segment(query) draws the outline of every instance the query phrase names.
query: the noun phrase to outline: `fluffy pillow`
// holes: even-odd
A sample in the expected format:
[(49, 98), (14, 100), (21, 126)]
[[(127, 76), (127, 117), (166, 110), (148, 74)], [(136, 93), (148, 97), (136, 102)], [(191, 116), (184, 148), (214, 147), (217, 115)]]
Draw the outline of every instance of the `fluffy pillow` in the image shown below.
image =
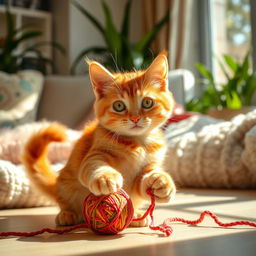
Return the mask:
[(0, 128), (7, 127), (13, 127), (28, 122), (35, 121), (36, 116), (37, 112), (37, 107), (43, 84), (43, 76), (40, 72), (32, 70), (28, 70), (24, 71), (21, 71), (16, 74), (8, 74), (0, 71)]
[[(27, 176), (23, 166), (19, 165), (15, 165), (8, 161), (0, 160), (0, 209), (7, 208), (19, 208), (24, 207), (45, 206), (54, 204), (50, 199), (42, 194), (31, 182)], [(62, 166), (57, 166), (58, 170)]]
[[(0, 130), (0, 159), (9, 161), (15, 164), (20, 164), (20, 156), (25, 144), (32, 134), (38, 131), (43, 128), (49, 127), (50, 122), (44, 121), (39, 122), (35, 122), (18, 126), (14, 128), (5, 128)], [(62, 162), (67, 160), (71, 152), (74, 142), (81, 136), (81, 132), (69, 129), (67, 129), (68, 140), (64, 142), (60, 143), (51, 143), (50, 145), (49, 152), (48, 156), (51, 163)]]
[[(21, 154), (25, 144), (30, 136), (41, 129), (47, 127), (50, 123), (45, 121), (43, 122), (37, 122), (26, 124), (13, 128), (7, 128), (0, 130), (0, 208), (13, 208), (22, 207), (43, 206), (52, 204), (51, 201), (33, 186), (28, 177), (24, 168), (20, 163), (19, 157)], [(74, 143), (81, 133), (78, 131), (67, 129), (68, 141), (61, 143), (51, 143), (49, 150), (49, 158), (51, 163), (55, 163), (52, 167), (57, 170), (61, 169), (63, 165), (62, 163), (66, 161), (72, 149)]]
[(247, 188), (256, 188), (256, 118), (256, 110), (244, 115), (238, 115), (230, 121), (222, 121), (213, 119), (206, 116), (195, 116), (178, 123), (170, 125), (166, 131), (166, 136), (169, 142), (169, 150), (166, 159), (166, 165), (172, 176), (178, 185), (182, 187), (223, 188), (237, 188), (242, 189)]

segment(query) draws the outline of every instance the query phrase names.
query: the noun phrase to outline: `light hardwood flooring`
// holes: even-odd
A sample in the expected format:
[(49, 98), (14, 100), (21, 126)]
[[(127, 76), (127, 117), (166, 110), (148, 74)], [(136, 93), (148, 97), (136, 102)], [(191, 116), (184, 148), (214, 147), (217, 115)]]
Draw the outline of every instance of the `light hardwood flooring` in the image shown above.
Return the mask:
[[(197, 226), (192, 226), (178, 223), (172, 224), (174, 231), (170, 237), (164, 237), (148, 228), (128, 228), (120, 234), (112, 236), (99, 235), (86, 231), (60, 235), (50, 234), (44, 234), (39, 236), (26, 238), (11, 237), (9, 238), (0, 238), (0, 255), (17, 256), (42, 255), (46, 256), (53, 255), (81, 256), (79, 255), (101, 256), (105, 256), (109, 255), (113, 256), (130, 255), (128, 256), (147, 255), (153, 256), (158, 255), (164, 256), (181, 255), (198, 256), (203, 255), (212, 256), (230, 255), (234, 256), (243, 255), (247, 256), (256, 255), (256, 228), (250, 227), (219, 228), (208, 216), (203, 223)], [(204, 190), (188, 189), (178, 191), (175, 201), (167, 205), (158, 205), (155, 211), (155, 220), (156, 224), (162, 223), (163, 220), (169, 217), (183, 217), (189, 219), (197, 219), (200, 213), (205, 210), (209, 210), (217, 214), (221, 221), (226, 222), (238, 220), (242, 220), (256, 221), (256, 191), (222, 190)], [(0, 210), (0, 231), (33, 231), (47, 227), (55, 228), (54, 220), (55, 216), (58, 211), (57, 207), (42, 207), (40, 208), (22, 209)]]

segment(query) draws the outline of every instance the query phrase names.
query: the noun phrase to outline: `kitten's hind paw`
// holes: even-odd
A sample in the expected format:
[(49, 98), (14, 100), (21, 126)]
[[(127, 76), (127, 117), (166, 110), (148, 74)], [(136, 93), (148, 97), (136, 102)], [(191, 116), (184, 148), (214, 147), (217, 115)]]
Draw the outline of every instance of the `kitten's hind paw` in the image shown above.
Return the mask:
[[(149, 225), (150, 221), (150, 217), (148, 216), (146, 217), (142, 220), (136, 221), (132, 221), (130, 224), (131, 227), (147, 227)], [(143, 216), (144, 212), (140, 211), (136, 211), (134, 214), (133, 218), (135, 219), (139, 218)]]
[(56, 217), (55, 221), (58, 226), (65, 226), (79, 224), (81, 221), (77, 214), (71, 211), (69, 211), (63, 210), (59, 212), (59, 213)]

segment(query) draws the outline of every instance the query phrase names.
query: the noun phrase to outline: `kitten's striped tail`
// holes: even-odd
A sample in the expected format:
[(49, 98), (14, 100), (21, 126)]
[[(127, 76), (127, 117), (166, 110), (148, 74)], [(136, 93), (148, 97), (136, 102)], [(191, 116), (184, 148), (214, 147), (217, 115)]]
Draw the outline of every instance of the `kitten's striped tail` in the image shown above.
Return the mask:
[(56, 182), (57, 176), (55, 172), (51, 168), (50, 163), (47, 157), (48, 145), (52, 142), (61, 142), (66, 140), (67, 136), (65, 132), (66, 128), (58, 123), (54, 123), (46, 128), (41, 130), (32, 136), (29, 140), (25, 147), (24, 153), (22, 157), (22, 161), (26, 167), (27, 172), (30, 178), (36, 186), (53, 199), (56, 199)]

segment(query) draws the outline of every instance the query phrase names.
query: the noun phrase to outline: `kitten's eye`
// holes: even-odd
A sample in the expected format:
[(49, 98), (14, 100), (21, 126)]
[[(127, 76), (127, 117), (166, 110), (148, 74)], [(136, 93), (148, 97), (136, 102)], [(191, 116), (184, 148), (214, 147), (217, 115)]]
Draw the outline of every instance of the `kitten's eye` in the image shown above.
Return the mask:
[(121, 112), (125, 110), (126, 108), (125, 104), (121, 101), (117, 101), (113, 103), (113, 109), (117, 112)]
[(148, 109), (152, 108), (153, 104), (154, 106), (154, 101), (150, 98), (144, 98), (142, 102), (142, 106), (143, 108)]

